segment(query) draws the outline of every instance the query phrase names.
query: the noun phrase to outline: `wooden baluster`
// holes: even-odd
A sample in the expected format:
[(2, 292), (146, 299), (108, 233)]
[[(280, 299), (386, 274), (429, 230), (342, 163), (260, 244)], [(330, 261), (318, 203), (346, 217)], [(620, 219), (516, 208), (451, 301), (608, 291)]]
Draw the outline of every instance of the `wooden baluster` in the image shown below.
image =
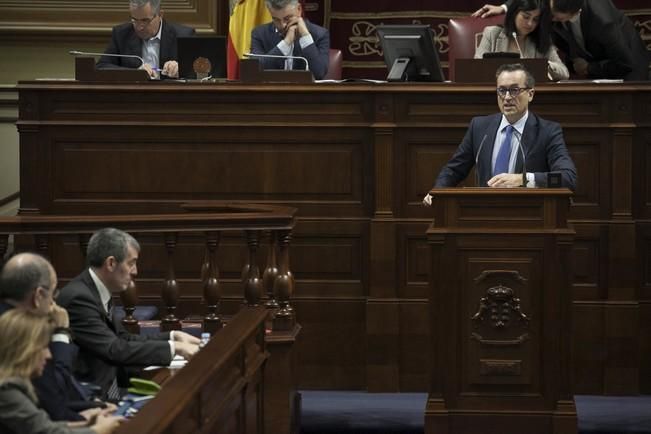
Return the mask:
[(246, 270), (246, 276), (244, 280), (244, 289), (245, 303), (249, 306), (254, 306), (258, 305), (262, 294), (262, 282), (259, 276), (259, 271), (256, 258), (257, 250), (259, 244), (260, 232), (261, 231), (254, 230), (250, 231), (246, 231), (248, 250), (248, 263), (243, 271), (243, 275)]
[(36, 251), (43, 256), (49, 259), (49, 240), (47, 234), (35, 234), (34, 237)]
[[(87, 233), (79, 233), (78, 236), (79, 245), (82, 256), (85, 262), (87, 255), (87, 250), (90, 238), (91, 235)], [(83, 263), (82, 267), (83, 267), (88, 264)]]
[(125, 314), (125, 316), (121, 321), (122, 325), (131, 333), (136, 334), (140, 334), (140, 328), (137, 320), (133, 315), (135, 311), (138, 300), (137, 290), (135, 281), (132, 280), (125, 291), (120, 291), (120, 297)]
[(292, 330), (295, 325), (295, 316), (294, 311), (290, 303), (290, 299), (293, 293), (294, 287), (294, 279), (289, 267), (289, 246), (291, 239), (291, 231), (281, 231), (278, 235), (279, 239), (280, 261), (280, 271), (274, 283), (273, 291), (280, 307), (273, 320), (273, 331), (283, 331)]
[(162, 318), (160, 327), (162, 331), (181, 330), (181, 325), (179, 319), (175, 316), (175, 311), (177, 307), (178, 297), (179, 291), (177, 281), (175, 280), (174, 261), (174, 252), (177, 242), (177, 233), (165, 233), (165, 245), (168, 256), (168, 267), (167, 278), (164, 282), (162, 292), (162, 297), (166, 311), (166, 315)]
[(4, 259), (7, 252), (8, 247), (9, 243), (9, 234), (3, 234), (1, 235), (0, 236), (0, 263), (4, 263)]
[(269, 231), (269, 242), (267, 254), (267, 261), (265, 270), (263, 274), (263, 287), (267, 295), (267, 300), (265, 304), (269, 314), (267, 319), (271, 322), (279, 307), (277, 300), (275, 298), (273, 290), (274, 283), (279, 273), (276, 251), (277, 236), (275, 231)]
[[(203, 332), (208, 332), (212, 335), (222, 328), (223, 324), (222, 320), (218, 313), (218, 310), (221, 296), (220, 292), (219, 273), (216, 256), (220, 238), (219, 232), (208, 232), (206, 235), (206, 246), (207, 268), (203, 267), (206, 265), (205, 260), (202, 266), (202, 277), (204, 284), (204, 298), (207, 308), (207, 313), (204, 318), (203, 327)], [(206, 270), (204, 277), (204, 269)]]

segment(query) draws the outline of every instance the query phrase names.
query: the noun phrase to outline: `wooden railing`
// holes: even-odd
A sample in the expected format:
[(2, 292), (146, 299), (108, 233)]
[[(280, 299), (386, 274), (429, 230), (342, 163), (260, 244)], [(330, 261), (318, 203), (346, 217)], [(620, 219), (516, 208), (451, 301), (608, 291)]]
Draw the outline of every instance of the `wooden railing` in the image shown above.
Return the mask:
[(144, 406), (136, 416), (119, 428), (116, 434), (138, 434), (251, 433), (276, 432), (263, 429), (264, 402), (263, 398), (264, 382), (274, 380), (263, 375), (268, 353), (265, 349), (265, 330), (264, 325), (267, 314), (263, 307), (244, 307), (228, 324), (224, 329), (216, 333), (207, 345), (189, 361), (187, 365), (167, 380), (155, 398)]
[[(167, 256), (166, 272), (161, 284), (161, 328), (167, 330), (181, 328), (177, 312), (179, 296), (183, 294), (176, 277), (175, 259), (180, 259), (179, 238), (189, 234), (204, 241), (205, 253), (197, 256), (197, 278), (201, 281), (206, 312), (202, 319), (204, 329), (214, 335), (209, 345), (190, 361), (189, 365), (166, 383), (158, 396), (142, 410), (134, 420), (120, 429), (119, 433), (264, 433), (296, 433), (297, 403), (294, 343), (300, 331), (290, 300), (294, 289), (294, 279), (290, 270), (289, 248), (295, 221), (295, 208), (259, 205), (243, 205), (210, 201), (189, 203), (183, 206), (184, 213), (151, 215), (37, 216), (0, 217), (0, 257), (4, 257), (9, 247), (10, 236), (14, 236), (17, 251), (36, 251), (47, 257), (61, 256), (61, 237), (69, 244), (72, 239), (74, 253), (84, 257), (90, 235), (101, 227), (115, 227), (141, 237), (161, 239)], [(221, 278), (217, 258), (222, 234), (242, 231), (247, 253), (241, 272), (243, 306), (223, 330)], [(135, 285), (120, 294), (127, 315), (123, 322), (130, 331), (138, 333), (138, 323), (132, 315), (138, 300)], [(266, 248), (266, 263), (261, 273), (258, 251)], [(72, 261), (68, 258), (59, 258), (60, 262), (69, 267)], [(56, 270), (58, 262), (52, 260)]]
[[(6, 254), (11, 234), (18, 240), (18, 250), (32, 250), (49, 257), (51, 248), (55, 243), (58, 236), (77, 236), (80, 251), (84, 258), (90, 234), (103, 227), (116, 227), (122, 230), (139, 234), (158, 234), (164, 238), (164, 245), (167, 255), (167, 269), (161, 290), (161, 330), (181, 329), (181, 323), (176, 313), (179, 299), (179, 286), (176, 279), (175, 260), (178, 237), (182, 234), (202, 234), (205, 244), (205, 255), (197, 267), (203, 287), (203, 297), (207, 310), (203, 320), (203, 329), (212, 333), (220, 329), (223, 323), (219, 309), (221, 298), (219, 266), (216, 259), (222, 233), (238, 231), (243, 233), (248, 251), (247, 260), (242, 267), (242, 287), (244, 302), (247, 306), (257, 306), (264, 300), (270, 314), (271, 328), (278, 331), (292, 330), (295, 325), (295, 314), (290, 302), (294, 287), (294, 279), (290, 270), (289, 247), (295, 222), (295, 208), (259, 205), (239, 205), (217, 202), (185, 203), (184, 213), (151, 215), (33, 216), (0, 217), (0, 258)], [(120, 295), (126, 314), (123, 323), (131, 332), (138, 332), (137, 320), (132, 316), (138, 300), (136, 288), (132, 286)], [(261, 274), (257, 259), (257, 253), (264, 239), (267, 239), (267, 261)], [(79, 272), (84, 267), (80, 264)]]

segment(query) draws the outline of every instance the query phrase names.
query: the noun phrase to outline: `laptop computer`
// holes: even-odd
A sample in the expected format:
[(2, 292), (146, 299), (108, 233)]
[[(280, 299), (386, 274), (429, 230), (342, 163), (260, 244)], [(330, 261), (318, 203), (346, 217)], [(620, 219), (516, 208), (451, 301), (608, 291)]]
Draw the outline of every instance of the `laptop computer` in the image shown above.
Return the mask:
[(495, 73), (498, 67), (504, 64), (522, 63), (534, 77), (537, 83), (550, 82), (547, 71), (548, 60), (544, 58), (521, 58), (499, 57), (488, 57), (481, 59), (469, 59), (463, 58), (455, 59), (455, 82), (460, 83), (490, 83), (495, 84)]
[(188, 79), (202, 79), (207, 77), (218, 78), (226, 78), (226, 36), (189, 36), (189, 37), (177, 37), (177, 48), (179, 68), (179, 78)]

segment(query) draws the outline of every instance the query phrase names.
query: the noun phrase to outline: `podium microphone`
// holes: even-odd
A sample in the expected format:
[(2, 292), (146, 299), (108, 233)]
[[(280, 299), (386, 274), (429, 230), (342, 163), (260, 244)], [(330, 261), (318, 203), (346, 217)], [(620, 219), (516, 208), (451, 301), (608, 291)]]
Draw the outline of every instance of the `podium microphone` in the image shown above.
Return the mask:
[(511, 33), (514, 39), (520, 55), (520, 58), (524, 58), (523, 53), (521, 49), (520, 45), (517, 38), (517, 34), (515, 31)]
[(522, 156), (522, 187), (527, 187), (528, 180), (526, 174), (527, 174), (526, 167), (526, 157), (521, 138), (522, 135), (514, 128), (513, 127), (513, 131), (516, 133), (515, 135), (518, 141), (518, 149), (519, 149)]
[(476, 153), (475, 160), (475, 171), (476, 183), (477, 187), (481, 187), (480, 183), (479, 166), (479, 157), (485, 141), (489, 135), (485, 134), (482, 139), (478, 148), (477, 155)]
[(145, 63), (143, 58), (139, 56), (135, 55), (115, 54), (102, 53), (90, 52), (85, 52), (74, 50), (70, 50), (69, 53), (74, 56), (106, 56), (110, 57), (129, 58), (134, 58), (138, 59), (141, 63), (140, 67), (142, 67)]
[(244, 53), (244, 57), (257, 58), (262, 58), (285, 59), (296, 59), (301, 60), (305, 62), (305, 71), (309, 71), (309, 67), (308, 60), (304, 57), (300, 56), (282, 55), (260, 54)]

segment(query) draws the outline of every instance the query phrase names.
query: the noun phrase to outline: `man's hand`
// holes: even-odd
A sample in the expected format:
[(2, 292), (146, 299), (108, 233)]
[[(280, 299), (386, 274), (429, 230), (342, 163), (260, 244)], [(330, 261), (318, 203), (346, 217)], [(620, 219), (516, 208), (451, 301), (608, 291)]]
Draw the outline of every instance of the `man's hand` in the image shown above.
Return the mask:
[(296, 24), (292, 24), (288, 23), (285, 28), (285, 35), (284, 39), (285, 43), (289, 45), (293, 44), (296, 38), (296, 32), (298, 31), (297, 26)]
[(96, 422), (89, 427), (98, 434), (109, 434), (116, 430), (118, 426), (126, 420), (124, 417), (118, 416), (110, 416), (100, 414), (97, 418)]
[(583, 77), (587, 77), (588, 75), (588, 63), (585, 59), (581, 58), (576, 58), (573, 60), (573, 64), (574, 70), (578, 76)]
[(148, 64), (147, 63), (143, 63), (143, 65), (139, 68), (146, 70), (150, 77), (151, 78), (157, 78), (158, 76), (157, 72)]
[(518, 187), (522, 186), (523, 177), (522, 174), (511, 174), (504, 173), (493, 176), (487, 183), (489, 187), (499, 188), (503, 188)]
[(503, 14), (505, 12), (503, 7), (489, 4), (486, 4), (472, 14), (473, 18), (474, 17), (486, 18), (491, 16)]
[(199, 351), (199, 346), (191, 343), (179, 341), (174, 343), (175, 350), (175, 354), (180, 356), (187, 360), (191, 359), (193, 355)]
[(185, 332), (176, 330), (173, 334), (174, 340), (176, 342), (183, 342), (197, 345), (200, 343), (200, 339), (196, 337)]
[(178, 65), (177, 61), (176, 61), (170, 60), (172, 61), (167, 61), (163, 66), (161, 73), (161, 74), (171, 78), (178, 78)]
[(68, 312), (64, 308), (60, 306), (55, 303), (53, 303), (50, 313), (50, 315), (54, 323), (56, 328), (69, 328), (69, 319)]
[(422, 202), (424, 206), (431, 206), (432, 204), (432, 196), (429, 194), (428, 194), (423, 198)]

